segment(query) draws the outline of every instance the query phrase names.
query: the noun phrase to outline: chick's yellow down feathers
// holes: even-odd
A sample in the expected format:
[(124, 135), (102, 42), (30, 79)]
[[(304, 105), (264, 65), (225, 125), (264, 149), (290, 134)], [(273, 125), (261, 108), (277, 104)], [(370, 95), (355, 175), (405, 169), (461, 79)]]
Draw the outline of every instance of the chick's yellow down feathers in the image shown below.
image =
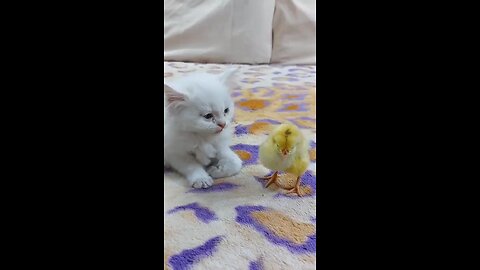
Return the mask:
[(298, 127), (290, 123), (286, 123), (279, 126), (269, 135), (265, 142), (260, 145), (259, 154), (260, 162), (267, 168), (276, 172), (271, 177), (263, 178), (269, 180), (267, 187), (272, 183), (276, 182), (278, 171), (289, 173), (297, 176), (297, 182), (295, 188), (289, 191), (289, 193), (295, 193), (299, 194), (300, 177), (304, 174), (310, 164), (310, 160), (308, 152), (308, 143)]

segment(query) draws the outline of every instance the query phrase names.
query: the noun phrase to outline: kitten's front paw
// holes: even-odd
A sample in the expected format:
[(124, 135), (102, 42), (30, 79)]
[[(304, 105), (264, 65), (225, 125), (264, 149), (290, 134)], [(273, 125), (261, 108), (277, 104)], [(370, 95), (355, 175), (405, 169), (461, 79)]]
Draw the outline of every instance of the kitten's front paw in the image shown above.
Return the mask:
[(234, 154), (234, 157), (232, 159), (232, 169), (235, 173), (235, 174), (240, 172), (241, 168), (242, 168), (243, 162), (237, 154)]
[(242, 162), (240, 158), (236, 155), (235, 155), (230, 158), (226, 158), (219, 160), (219, 162), (215, 165), (208, 167), (207, 172), (208, 174), (214, 178), (221, 178), (228, 177), (232, 176), (236, 174), (240, 171), (242, 166)]
[(192, 187), (198, 189), (203, 188), (205, 189), (211, 187), (213, 184), (213, 180), (210, 176), (206, 175), (208, 176), (197, 177), (191, 180), (190, 181)]

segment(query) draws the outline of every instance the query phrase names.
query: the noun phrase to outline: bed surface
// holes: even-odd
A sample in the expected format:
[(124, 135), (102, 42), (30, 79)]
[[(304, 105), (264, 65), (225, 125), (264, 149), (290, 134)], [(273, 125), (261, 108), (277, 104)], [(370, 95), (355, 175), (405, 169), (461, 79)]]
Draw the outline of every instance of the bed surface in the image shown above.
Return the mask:
[[(235, 119), (235, 134), (232, 147), (245, 163), (239, 175), (228, 178), (216, 179), (214, 187), (204, 190), (193, 190), (181, 176), (171, 171), (164, 171), (164, 216), (165, 220), (164, 237), (164, 269), (316, 269), (316, 168), (316, 66), (303, 66), (239, 65), (238, 87), (233, 90), (233, 96), (236, 104)], [(311, 166), (302, 179), (301, 189), (305, 196), (301, 197), (284, 195), (284, 191), (273, 185), (266, 189), (263, 182), (254, 177), (267, 175), (271, 172), (258, 162), (258, 147), (265, 139), (272, 127), (284, 121), (289, 121), (299, 126), (310, 142)], [(164, 77), (166, 81), (197, 71), (221, 73), (227, 65), (164, 62)], [(293, 177), (286, 175), (281, 177), (284, 186), (293, 186)]]

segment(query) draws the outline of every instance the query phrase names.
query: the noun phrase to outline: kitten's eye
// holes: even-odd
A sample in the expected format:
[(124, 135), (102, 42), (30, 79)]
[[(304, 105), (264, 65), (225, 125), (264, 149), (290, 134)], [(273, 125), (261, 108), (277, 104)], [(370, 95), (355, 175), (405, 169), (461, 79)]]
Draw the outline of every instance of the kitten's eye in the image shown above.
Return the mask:
[(213, 118), (213, 114), (211, 113), (207, 114), (204, 116), (204, 118), (209, 119)]
[(226, 108), (224, 111), (225, 115), (226, 114), (229, 112), (229, 108)]

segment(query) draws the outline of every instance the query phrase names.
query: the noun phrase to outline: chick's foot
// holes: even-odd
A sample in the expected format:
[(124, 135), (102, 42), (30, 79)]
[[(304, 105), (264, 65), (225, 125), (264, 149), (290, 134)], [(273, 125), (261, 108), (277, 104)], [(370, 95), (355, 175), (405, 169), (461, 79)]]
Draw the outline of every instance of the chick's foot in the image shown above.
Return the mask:
[(265, 180), (269, 180), (268, 181), (265, 187), (268, 188), (272, 183), (276, 183), (277, 185), (278, 172), (275, 172), (274, 174), (268, 177), (263, 177), (259, 179)]
[(290, 194), (294, 193), (298, 195), (300, 197), (302, 196), (300, 192), (300, 177), (298, 177), (297, 180), (295, 187), (289, 190), (288, 190), (286, 194)]

